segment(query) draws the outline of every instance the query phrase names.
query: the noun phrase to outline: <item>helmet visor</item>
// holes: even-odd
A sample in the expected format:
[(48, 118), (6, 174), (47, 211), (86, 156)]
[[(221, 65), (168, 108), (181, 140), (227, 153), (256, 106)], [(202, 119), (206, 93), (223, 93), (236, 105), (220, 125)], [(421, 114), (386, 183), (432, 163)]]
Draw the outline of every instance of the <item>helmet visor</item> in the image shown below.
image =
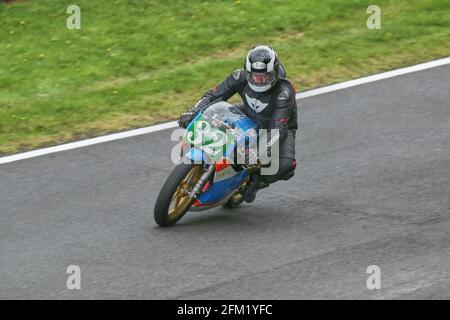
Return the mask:
[(275, 72), (266, 73), (248, 72), (247, 77), (247, 81), (251, 83), (253, 86), (260, 87), (264, 87), (273, 83), (274, 80), (276, 75)]

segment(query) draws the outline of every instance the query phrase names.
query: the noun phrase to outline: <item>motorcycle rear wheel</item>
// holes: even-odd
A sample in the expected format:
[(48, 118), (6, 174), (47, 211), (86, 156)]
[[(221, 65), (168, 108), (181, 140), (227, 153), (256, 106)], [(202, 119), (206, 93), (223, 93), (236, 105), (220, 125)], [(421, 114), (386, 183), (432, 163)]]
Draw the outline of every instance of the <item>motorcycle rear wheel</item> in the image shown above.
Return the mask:
[(189, 195), (192, 190), (199, 180), (203, 172), (203, 165), (185, 164), (178, 164), (172, 171), (160, 191), (155, 204), (154, 211), (154, 219), (157, 224), (162, 227), (168, 227), (173, 225), (181, 219), (189, 209), (194, 201)]

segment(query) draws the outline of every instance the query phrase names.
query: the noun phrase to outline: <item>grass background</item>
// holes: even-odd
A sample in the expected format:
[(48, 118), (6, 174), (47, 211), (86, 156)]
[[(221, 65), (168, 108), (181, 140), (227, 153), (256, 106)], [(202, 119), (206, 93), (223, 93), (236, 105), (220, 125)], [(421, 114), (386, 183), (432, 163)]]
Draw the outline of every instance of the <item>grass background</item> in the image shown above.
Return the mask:
[[(450, 55), (450, 0), (382, 0), (372, 1), (350, 0), (221, 1), (83, 0), (24, 0), (0, 5), (0, 155), (160, 122), (176, 118), (178, 113), (198, 100), (204, 91), (218, 82), (235, 69), (242, 66), (245, 54), (254, 44), (265, 43), (272, 45), (277, 51), (297, 89), (302, 90)], [(75, 3), (81, 7), (81, 30), (66, 29), (67, 7)], [(381, 30), (366, 29), (367, 6), (376, 3), (381, 9)]]

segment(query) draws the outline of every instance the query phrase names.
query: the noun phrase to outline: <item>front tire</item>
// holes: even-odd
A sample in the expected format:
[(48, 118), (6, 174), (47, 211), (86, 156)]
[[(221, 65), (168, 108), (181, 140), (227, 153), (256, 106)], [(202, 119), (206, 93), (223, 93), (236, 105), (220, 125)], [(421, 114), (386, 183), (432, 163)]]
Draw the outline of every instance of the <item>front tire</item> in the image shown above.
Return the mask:
[(189, 209), (194, 201), (194, 199), (190, 198), (188, 193), (191, 192), (203, 173), (203, 165), (185, 164), (178, 164), (172, 171), (160, 191), (155, 204), (154, 211), (154, 217), (155, 221), (159, 226), (164, 227), (172, 226), (173, 225), (182, 218)]

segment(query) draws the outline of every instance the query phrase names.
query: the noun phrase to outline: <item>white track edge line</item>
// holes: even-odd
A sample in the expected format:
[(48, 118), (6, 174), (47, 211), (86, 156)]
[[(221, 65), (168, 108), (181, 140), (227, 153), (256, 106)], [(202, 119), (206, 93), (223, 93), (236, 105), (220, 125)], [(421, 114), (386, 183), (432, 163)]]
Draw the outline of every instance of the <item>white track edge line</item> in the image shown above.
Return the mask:
[[(21, 153), (10, 155), (11, 156), (0, 157), (0, 164), (4, 164), (45, 155), (84, 147), (110, 141), (118, 140), (173, 128), (177, 127), (177, 121), (164, 123), (126, 131), (68, 143)], [(394, 77), (445, 65), (450, 63), (450, 57), (439, 59), (415, 65), (360, 78), (310, 90), (296, 94), (296, 99), (302, 99), (347, 88)]]

